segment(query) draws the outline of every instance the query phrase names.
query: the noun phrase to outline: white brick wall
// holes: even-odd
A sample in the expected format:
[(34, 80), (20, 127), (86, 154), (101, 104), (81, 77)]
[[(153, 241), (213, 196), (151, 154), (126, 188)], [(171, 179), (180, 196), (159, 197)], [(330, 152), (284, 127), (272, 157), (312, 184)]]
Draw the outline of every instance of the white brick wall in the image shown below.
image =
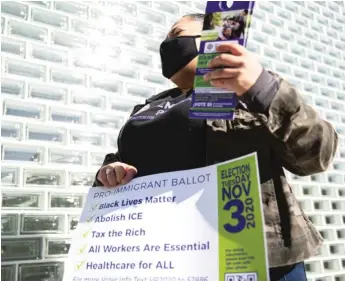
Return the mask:
[[(2, 211), (2, 244), (15, 252), (2, 263), (1, 281), (51, 281), (59, 280), (68, 246), (70, 235), (81, 209), (86, 191), (105, 153), (116, 150), (116, 139), (118, 131), (134, 104), (171, 86), (160, 74), (159, 44), (169, 28), (180, 15), (191, 12), (203, 12), (205, 2), (178, 1), (164, 2), (152, 1), (122, 2), (92, 1), (83, 2), (21, 1), (1, 1), (1, 77), (2, 135), (1, 139), (2, 155), (1, 171)], [(289, 175), (295, 192), (308, 215), (326, 238), (320, 255), (306, 262), (310, 281), (345, 281), (345, 23), (345, 1), (317, 2), (259, 2), (255, 8), (254, 30), (251, 34), (248, 48), (258, 54), (264, 66), (279, 73), (287, 78), (301, 90), (305, 99), (337, 128), (340, 144), (334, 163), (329, 172), (304, 178)]]

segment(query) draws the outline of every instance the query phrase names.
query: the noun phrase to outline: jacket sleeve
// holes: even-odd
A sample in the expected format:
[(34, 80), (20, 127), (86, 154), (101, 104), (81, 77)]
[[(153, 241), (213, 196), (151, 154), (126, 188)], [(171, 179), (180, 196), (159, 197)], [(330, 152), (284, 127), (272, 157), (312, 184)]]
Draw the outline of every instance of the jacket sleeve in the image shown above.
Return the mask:
[[(102, 165), (102, 167), (108, 164), (115, 162), (120, 161), (119, 153), (117, 152), (115, 153), (111, 153), (106, 155)], [(97, 179), (99, 171), (100, 170), (98, 170), (95, 177), (94, 183), (93, 183), (92, 187), (103, 186), (103, 184)]]
[(338, 142), (338, 136), (335, 130), (331, 124), (321, 118), (314, 109), (303, 101), (302, 97), (294, 87), (287, 81), (283, 79), (276, 74), (263, 70), (256, 84), (245, 94), (243, 98), (249, 110), (255, 112), (260, 113), (269, 132), (269, 137), (271, 142), (271, 146), (280, 158), (284, 168), (293, 173), (300, 176), (305, 176), (325, 171), (331, 163), (336, 153)]

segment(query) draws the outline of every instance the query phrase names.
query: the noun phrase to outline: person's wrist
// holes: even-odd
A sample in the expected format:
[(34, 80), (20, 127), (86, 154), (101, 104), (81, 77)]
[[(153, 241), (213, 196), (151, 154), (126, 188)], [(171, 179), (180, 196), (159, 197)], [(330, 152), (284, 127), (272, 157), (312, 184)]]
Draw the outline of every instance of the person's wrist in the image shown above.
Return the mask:
[(277, 79), (273, 75), (263, 68), (259, 76), (255, 82), (243, 95), (238, 98), (247, 104), (248, 108), (252, 111), (260, 113), (267, 113), (270, 106), (272, 102), (279, 87), (279, 83)]

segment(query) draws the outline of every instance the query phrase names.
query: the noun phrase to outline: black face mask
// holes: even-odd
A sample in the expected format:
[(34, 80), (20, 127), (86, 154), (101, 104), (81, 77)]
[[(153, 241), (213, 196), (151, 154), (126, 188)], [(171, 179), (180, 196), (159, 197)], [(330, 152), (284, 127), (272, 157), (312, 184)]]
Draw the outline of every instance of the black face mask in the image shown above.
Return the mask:
[(200, 34), (195, 36), (183, 36), (171, 38), (168, 38), (161, 43), (160, 48), (160, 52), (162, 67), (162, 72), (165, 77), (169, 79), (176, 73), (194, 59), (198, 54), (197, 46), (194, 39), (200, 37)]

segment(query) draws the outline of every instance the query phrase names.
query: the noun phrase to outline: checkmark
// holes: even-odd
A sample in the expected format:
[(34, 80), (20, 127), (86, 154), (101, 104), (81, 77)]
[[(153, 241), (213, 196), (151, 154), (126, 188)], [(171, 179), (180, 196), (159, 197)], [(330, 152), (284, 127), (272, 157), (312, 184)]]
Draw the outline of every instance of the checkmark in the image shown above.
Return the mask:
[(92, 216), (86, 219), (87, 224), (88, 223), (92, 222), (93, 218), (94, 220), (95, 215), (92, 215)]
[(86, 261), (85, 260), (83, 261), (79, 262), (81, 263), (76, 264), (76, 269), (79, 270), (80, 270), (83, 265), (84, 265)]
[(91, 206), (91, 211), (93, 211), (97, 209), (100, 204), (100, 202), (97, 203)]
[(85, 238), (90, 234), (91, 230), (90, 228), (89, 230), (85, 232), (82, 234), (83, 238)]
[(88, 245), (86, 243), (84, 246), (79, 249), (79, 254), (83, 254), (85, 251)]

